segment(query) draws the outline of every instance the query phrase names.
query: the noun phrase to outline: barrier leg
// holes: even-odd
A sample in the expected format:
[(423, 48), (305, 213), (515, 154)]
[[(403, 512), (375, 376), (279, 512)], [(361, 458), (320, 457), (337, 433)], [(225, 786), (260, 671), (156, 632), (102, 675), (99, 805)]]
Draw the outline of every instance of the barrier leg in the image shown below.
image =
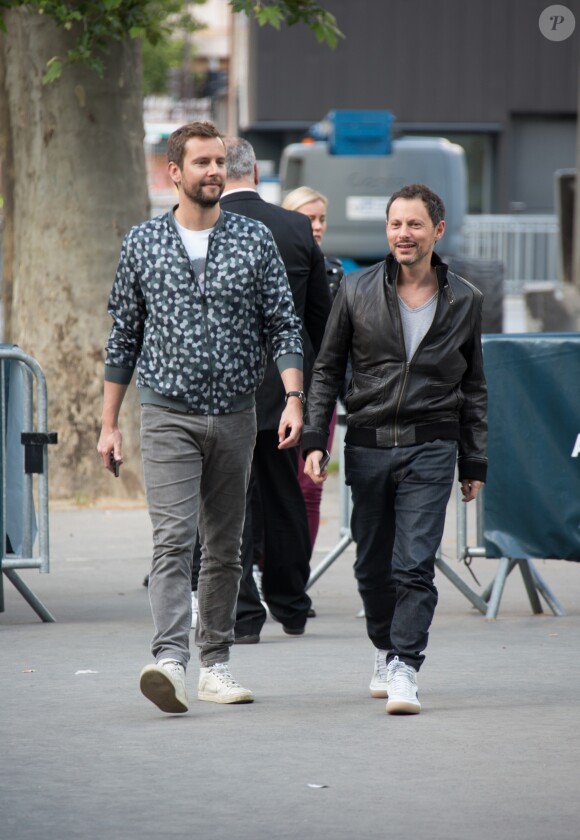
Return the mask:
[(487, 609), (487, 604), (483, 598), (473, 591), (449, 565), (438, 556), (435, 562), (436, 567), (455, 585), (458, 590), (464, 594), (467, 598), (481, 613), (485, 614)]
[(528, 561), (533, 578), (537, 589), (543, 597), (554, 614), (558, 616), (565, 616), (566, 612), (556, 597), (547, 585), (537, 570), (533, 565), (531, 561)]
[(334, 548), (321, 562), (311, 573), (305, 588), (307, 591), (323, 573), (343, 552), (349, 546), (352, 541), (352, 537), (348, 534), (340, 540)]
[(3, 569), (3, 573), (11, 582), (17, 590), (37, 614), (44, 622), (54, 622), (57, 620), (54, 617), (32, 591), (22, 580), (14, 570), (8, 569)]
[(518, 563), (530, 602), (534, 614), (542, 614), (543, 610), (539, 599), (537, 590), (531, 569), (531, 561), (524, 559), (519, 559)]
[(496, 619), (505, 583), (509, 574), (517, 563), (513, 558), (501, 557), (499, 568), (494, 580), (486, 612), (486, 619), (491, 620)]

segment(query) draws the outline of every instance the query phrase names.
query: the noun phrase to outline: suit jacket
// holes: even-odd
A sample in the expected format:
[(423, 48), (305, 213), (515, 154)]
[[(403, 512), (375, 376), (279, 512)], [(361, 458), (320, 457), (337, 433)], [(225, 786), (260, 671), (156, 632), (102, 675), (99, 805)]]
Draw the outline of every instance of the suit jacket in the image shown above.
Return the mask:
[[(303, 214), (285, 209), (265, 201), (254, 190), (244, 190), (223, 196), (220, 203), (223, 209), (261, 221), (271, 230), (285, 266), (297, 313), (302, 323), (302, 336), (304, 348), (304, 383), (307, 391), (314, 360), (320, 348), (332, 301), (322, 252), (313, 239), (310, 220)], [(277, 429), (284, 404), (285, 391), (277, 368), (270, 356), (263, 382), (256, 394), (258, 430)]]

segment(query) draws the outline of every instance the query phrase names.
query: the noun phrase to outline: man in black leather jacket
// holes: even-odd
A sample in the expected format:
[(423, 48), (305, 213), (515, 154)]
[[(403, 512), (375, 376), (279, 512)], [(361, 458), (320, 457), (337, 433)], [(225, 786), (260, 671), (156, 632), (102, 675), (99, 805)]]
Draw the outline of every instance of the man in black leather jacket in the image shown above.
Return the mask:
[(371, 696), (387, 698), (387, 713), (411, 714), (420, 712), (416, 678), (422, 663), (437, 599), (434, 577), (436, 552), (442, 537), (446, 511), (457, 463), (464, 502), (474, 500), (486, 478), (487, 398), (481, 346), (482, 294), (465, 280), (449, 271), (433, 250), (445, 231), (444, 206), (440, 198), (423, 184), (405, 186), (390, 198), (387, 208), (387, 238), (391, 252), (383, 262), (348, 275), (341, 283), (313, 372), (302, 439), (306, 473), (318, 484), (328, 476), (320, 467), (330, 419), (350, 354), (353, 377), (346, 396), (345, 470), (353, 501), (352, 534), (357, 546), (355, 573), (365, 612), (367, 632), (375, 647), (375, 667), (370, 687)]

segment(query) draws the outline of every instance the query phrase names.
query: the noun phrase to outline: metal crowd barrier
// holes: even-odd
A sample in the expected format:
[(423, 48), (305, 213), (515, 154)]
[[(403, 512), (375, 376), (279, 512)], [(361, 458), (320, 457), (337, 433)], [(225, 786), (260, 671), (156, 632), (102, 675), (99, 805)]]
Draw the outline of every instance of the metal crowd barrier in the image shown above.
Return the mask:
[(465, 243), (465, 256), (488, 260), (499, 260), (504, 266), (504, 293), (509, 294), (520, 294), (526, 285), (546, 281), (554, 282), (558, 276), (558, 245), (559, 225), (557, 215), (543, 215), (521, 214), (509, 215), (489, 214), (467, 216), (464, 223), (463, 232)]
[[(42, 573), (48, 573), (50, 569), (49, 547), (48, 472), (47, 444), (57, 443), (57, 433), (47, 431), (47, 388), (44, 374), (38, 362), (14, 345), (0, 345), (0, 431), (1, 439), (0, 462), (1, 495), (0, 506), (0, 612), (4, 611), (3, 576), (7, 578), (43, 621), (54, 622), (55, 618), (20, 577), (18, 570), (36, 568)], [(38, 511), (38, 524), (34, 504), (35, 482)], [(36, 424), (33, 418), (34, 397), (36, 397)], [(38, 547), (35, 554), (36, 535), (38, 535)]]
[[(543, 611), (539, 597), (540, 593), (554, 614), (563, 617), (566, 612), (535, 567), (531, 559), (523, 558), (501, 557), (496, 575), (480, 596), (476, 593), (461, 579), (458, 587), (472, 603), (488, 619), (496, 619), (507, 577), (516, 567), (520, 570), (533, 613), (540, 615)], [(485, 487), (476, 498), (476, 522), (477, 546), (468, 546), (466, 505), (461, 503), (459, 498), (461, 494), (458, 489), (457, 514), (457, 557), (468, 565), (472, 558), (487, 556), (484, 544), (484, 501)]]

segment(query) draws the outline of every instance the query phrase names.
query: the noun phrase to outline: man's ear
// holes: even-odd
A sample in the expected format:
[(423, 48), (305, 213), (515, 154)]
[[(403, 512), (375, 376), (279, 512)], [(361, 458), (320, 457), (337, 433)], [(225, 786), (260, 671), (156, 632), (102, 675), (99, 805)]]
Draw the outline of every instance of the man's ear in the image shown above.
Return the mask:
[(259, 171), (257, 163), (255, 164), (254, 165), (254, 182), (256, 187), (258, 186), (259, 182)]
[(176, 187), (180, 187), (179, 186), (181, 179), (181, 171), (179, 167), (174, 161), (168, 163), (168, 172), (171, 179)]
[(445, 231), (445, 221), (443, 220), (438, 223), (438, 224), (435, 229), (435, 237), (436, 241), (442, 238), (443, 235)]

